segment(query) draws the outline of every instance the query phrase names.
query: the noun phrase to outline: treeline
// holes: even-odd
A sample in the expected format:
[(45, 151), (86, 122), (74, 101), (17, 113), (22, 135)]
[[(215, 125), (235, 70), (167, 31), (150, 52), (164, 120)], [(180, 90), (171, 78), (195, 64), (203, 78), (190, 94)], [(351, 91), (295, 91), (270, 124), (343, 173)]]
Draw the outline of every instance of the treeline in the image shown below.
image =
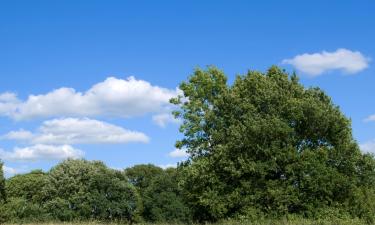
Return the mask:
[(227, 78), (223, 72), (210, 66), (207, 70), (196, 70), (189, 80), (180, 85), (182, 95), (170, 100), (176, 106), (175, 117), (183, 120), (180, 130), (185, 137), (177, 142), (176, 146), (187, 150), (190, 156), (188, 160), (180, 164), (177, 169), (163, 169), (150, 165), (140, 165), (120, 171), (110, 169), (100, 162), (90, 162), (82, 160), (66, 160), (46, 173), (39, 171), (13, 177), (5, 181), (5, 190), (0, 179), (0, 191), (3, 201), (0, 211), (2, 220), (58, 220), (62, 221), (83, 220), (111, 220), (131, 222), (147, 221), (152, 222), (213, 222), (226, 219), (245, 220), (257, 220), (262, 218), (299, 217), (315, 219), (329, 218), (358, 219), (371, 224), (375, 222), (375, 161), (373, 155), (362, 153), (353, 137), (350, 121), (320, 88), (304, 88), (295, 74), (290, 75), (277, 67), (272, 67), (266, 72), (249, 71), (246, 75), (237, 76), (232, 85), (227, 85)]
[(26, 174), (17, 175), (6, 180), (3, 187), (2, 202), (0, 209), (0, 222), (31, 222), (54, 221), (87, 221), (94, 220), (99, 221), (136, 222), (146, 221), (151, 222), (188, 222), (192, 220), (189, 210), (183, 201), (177, 186), (177, 171), (173, 168), (164, 170), (154, 165), (139, 165), (120, 171), (109, 168), (99, 161), (74, 160), (70, 159), (62, 162), (47, 172), (36, 170)]

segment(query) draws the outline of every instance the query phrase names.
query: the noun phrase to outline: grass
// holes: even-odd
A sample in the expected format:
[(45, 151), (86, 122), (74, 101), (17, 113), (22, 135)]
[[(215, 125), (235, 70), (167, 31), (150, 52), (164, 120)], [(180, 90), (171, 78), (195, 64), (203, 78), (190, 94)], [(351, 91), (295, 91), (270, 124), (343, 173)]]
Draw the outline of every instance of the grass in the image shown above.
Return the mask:
[[(289, 219), (273, 220), (251, 221), (223, 221), (218, 223), (212, 224), (204, 224), (207, 225), (368, 225), (369, 223), (356, 219), (341, 219), (319, 220), (315, 220), (303, 219), (300, 218), (296, 219)], [(119, 223), (109, 223), (91, 222), (69, 223), (70, 222), (62, 223), (57, 223), (51, 222), (49, 223), (18, 223), (16, 224), (29, 225), (115, 225)], [(159, 223), (155, 224), (145, 223), (139, 223), (136, 225), (175, 225), (175, 223)], [(16, 225), (14, 224), (3, 224), (6, 225)]]

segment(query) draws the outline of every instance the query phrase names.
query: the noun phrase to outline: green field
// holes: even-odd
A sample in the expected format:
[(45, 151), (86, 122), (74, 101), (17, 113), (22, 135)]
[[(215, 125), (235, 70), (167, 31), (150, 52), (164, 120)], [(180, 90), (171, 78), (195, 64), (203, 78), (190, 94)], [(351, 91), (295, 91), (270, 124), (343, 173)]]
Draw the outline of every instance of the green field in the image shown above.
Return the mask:
[[(213, 224), (207, 223), (204, 225), (363, 225), (367, 224), (364, 221), (347, 219), (343, 220), (339, 219), (325, 220), (315, 220), (297, 219), (289, 220), (283, 219), (285, 220), (275, 220), (253, 221), (226, 221)], [(89, 222), (65, 223), (61, 223), (57, 222), (55, 223), (51, 222), (49, 223), (18, 223), (16, 224), (31, 225), (38, 225), (42, 224), (43, 225), (114, 225), (119, 223), (111, 223)], [(180, 224), (178, 223), (157, 223), (153, 224), (149, 223), (137, 223), (140, 225), (169, 225)], [(14, 225), (9, 223), (4, 225)]]

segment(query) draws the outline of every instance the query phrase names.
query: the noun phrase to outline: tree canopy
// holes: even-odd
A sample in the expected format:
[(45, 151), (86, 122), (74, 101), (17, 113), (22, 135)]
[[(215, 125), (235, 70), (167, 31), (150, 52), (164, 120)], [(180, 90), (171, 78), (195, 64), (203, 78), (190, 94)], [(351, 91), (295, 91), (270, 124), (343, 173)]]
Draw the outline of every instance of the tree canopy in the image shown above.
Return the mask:
[(194, 209), (196, 218), (202, 220), (216, 220), (256, 211), (263, 213), (281, 215), (293, 213), (311, 216), (328, 207), (345, 208), (346, 213), (352, 209), (354, 194), (361, 190), (372, 188), (374, 176), (374, 164), (372, 156), (362, 154), (352, 136), (351, 123), (326, 94), (318, 88), (305, 88), (300, 84), (296, 75), (290, 75), (273, 65), (266, 73), (250, 71), (245, 75), (237, 77), (232, 85), (227, 85), (227, 78), (223, 72), (213, 67), (206, 70), (197, 69), (187, 82), (183, 82), (180, 86), (183, 94), (170, 101), (180, 107), (174, 114), (183, 121), (180, 130), (184, 135), (183, 139), (177, 142), (177, 147), (185, 147), (191, 156), (182, 169), (184, 174), (181, 184), (190, 205)]
[(49, 182), (46, 188), (48, 208), (52, 209), (52, 214), (59, 219), (71, 219), (68, 217), (89, 219), (91, 218), (105, 220), (117, 219), (122, 220), (127, 220), (131, 221), (137, 218), (140, 208), (140, 200), (138, 194), (133, 186), (128, 181), (124, 173), (106, 167), (102, 162), (96, 161), (91, 162), (83, 160), (68, 160), (51, 169), (48, 175)]
[(152, 222), (187, 222), (191, 221), (190, 210), (185, 203), (184, 199), (178, 186), (179, 175), (174, 167), (164, 170), (159, 167), (149, 164), (146, 165), (138, 165), (126, 169), (125, 172), (130, 182), (135, 185), (142, 197), (143, 205), (142, 218), (147, 221)]

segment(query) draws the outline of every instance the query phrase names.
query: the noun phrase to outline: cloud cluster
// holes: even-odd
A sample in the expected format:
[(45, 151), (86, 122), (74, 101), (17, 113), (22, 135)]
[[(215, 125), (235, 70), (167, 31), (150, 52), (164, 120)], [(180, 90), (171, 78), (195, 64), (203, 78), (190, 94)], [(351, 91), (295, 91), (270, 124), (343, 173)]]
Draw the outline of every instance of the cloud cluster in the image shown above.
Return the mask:
[(179, 90), (168, 89), (152, 85), (148, 82), (130, 77), (123, 79), (110, 77), (102, 82), (96, 84), (84, 92), (79, 92), (72, 88), (63, 87), (44, 94), (30, 95), (24, 100), (18, 98), (16, 94), (10, 92), (0, 93), (0, 116), (9, 117), (16, 121), (40, 119), (49, 119), (41, 124), (35, 131), (31, 131), (23, 129), (12, 131), (0, 137), (0, 139), (11, 140), (29, 145), (21, 148), (17, 147), (10, 151), (0, 150), (0, 158), (11, 161), (61, 160), (67, 158), (79, 158), (84, 155), (82, 151), (71, 146), (77, 144), (123, 144), (131, 142), (145, 143), (149, 142), (149, 137), (141, 132), (129, 130), (113, 124), (89, 118), (89, 117), (100, 118), (107, 117), (126, 118), (152, 114), (155, 124), (164, 127), (168, 123), (176, 122), (169, 113), (172, 107), (168, 100), (176, 96)]
[(16, 131), (12, 131), (2, 137), (4, 139), (22, 141), (26, 141), (35, 144), (48, 144), (52, 145), (71, 144), (122, 144), (130, 142), (138, 142), (147, 143), (150, 139), (143, 133), (135, 131), (131, 131), (115, 125), (100, 121), (86, 118), (81, 119), (75, 118), (64, 118), (62, 119), (57, 119), (45, 121), (38, 129), (37, 133), (33, 133), (29, 131), (22, 130)]
[(0, 158), (10, 161), (28, 161), (51, 160), (60, 160), (68, 158), (78, 159), (84, 156), (84, 152), (69, 145), (57, 145), (59, 146), (51, 145), (45, 145), (39, 144), (23, 148), (14, 148), (13, 151), (5, 151), (0, 149)]
[(329, 71), (338, 70), (348, 74), (352, 74), (357, 73), (367, 68), (369, 65), (370, 58), (364, 56), (361, 52), (357, 51), (353, 51), (346, 49), (341, 48), (333, 52), (322, 51), (324, 52), (310, 54), (306, 53), (301, 55), (298, 55), (291, 59), (286, 59), (281, 62), (284, 64), (289, 64), (293, 66), (298, 70), (309, 75), (313, 76), (317, 76)]
[(37, 95), (31, 95), (24, 101), (17, 98), (16, 94), (7, 92), (0, 95), (0, 115), (10, 117), (16, 120), (24, 120), (38, 118), (65, 117), (70, 117), (111, 116), (124, 118), (143, 115), (149, 113), (160, 113), (165, 107), (169, 107), (169, 99), (177, 95), (177, 90), (173, 90), (151, 85), (149, 82), (135, 79), (133, 76), (126, 79), (118, 79), (113, 77), (109, 77), (104, 81), (93, 86), (85, 92), (78, 92), (72, 88), (60, 88), (45, 94)]
[(79, 158), (83, 156), (83, 152), (70, 146), (74, 144), (124, 144), (130, 142), (138, 142), (145, 143), (149, 141), (149, 137), (140, 132), (131, 131), (115, 125), (100, 121), (86, 118), (81, 119), (75, 118), (64, 118), (45, 121), (38, 129), (35, 133), (26, 130), (12, 131), (2, 136), (1, 139), (20, 141), (25, 142), (33, 146), (22, 148), (15, 148), (12, 152), (0, 150), (0, 158), (12, 161), (26, 161), (49, 160), (59, 160), (69, 158)]

